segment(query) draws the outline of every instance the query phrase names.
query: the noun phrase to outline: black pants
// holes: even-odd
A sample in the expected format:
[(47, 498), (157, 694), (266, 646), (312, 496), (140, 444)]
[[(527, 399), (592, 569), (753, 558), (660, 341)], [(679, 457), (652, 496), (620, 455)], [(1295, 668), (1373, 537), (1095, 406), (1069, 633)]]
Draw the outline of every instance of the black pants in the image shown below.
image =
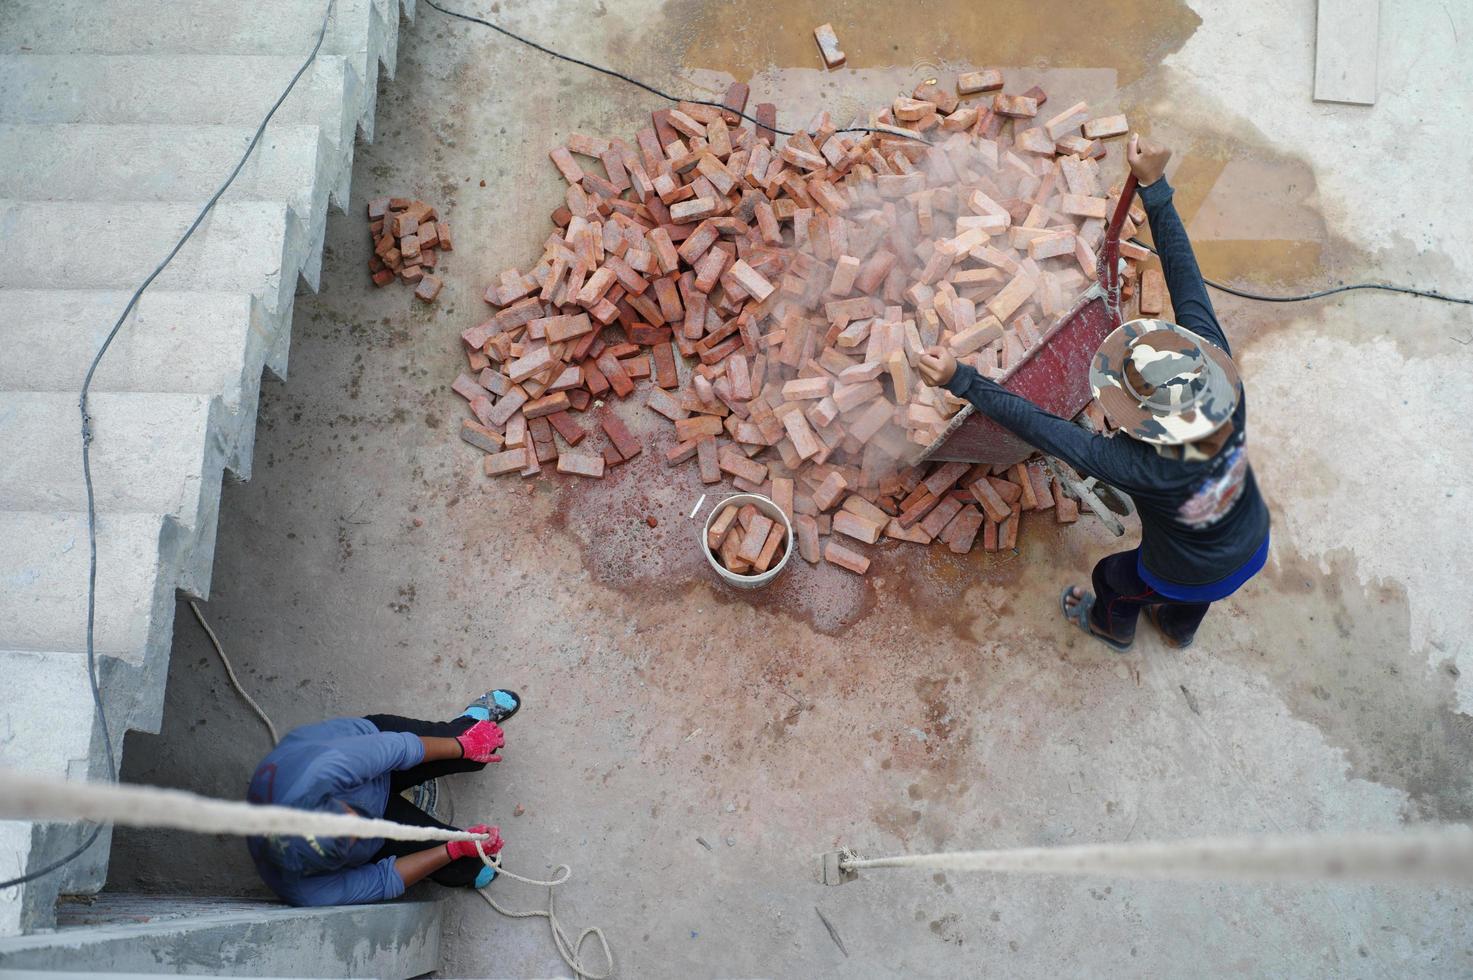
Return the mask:
[[(403, 790), (451, 773), (481, 771), (487, 764), (460, 759), (422, 763), (409, 769), (390, 773), (390, 793), (383, 818), (403, 824), (450, 829), (459, 829), (440, 822), (399, 795)], [(379, 714), (365, 717), (381, 731), (406, 732), (426, 737), (456, 737), (477, 722), (475, 718), (463, 717), (447, 722), (431, 722), (391, 715)], [(429, 876), (433, 881), (448, 887), (471, 887), (484, 865), (477, 857), (468, 857), (454, 860)], [(387, 840), (371, 860), (409, 855), (426, 849), (429, 845), (425, 842)]]
[(1165, 636), (1174, 643), (1183, 644), (1191, 640), (1211, 604), (1207, 602), (1191, 602), (1169, 598), (1158, 593), (1140, 577), (1137, 567), (1138, 548), (1130, 551), (1110, 555), (1099, 561), (1092, 572), (1093, 588), (1096, 599), (1090, 617), (1095, 629), (1118, 640), (1127, 642), (1133, 639), (1140, 611), (1147, 606), (1157, 607), (1156, 615)]

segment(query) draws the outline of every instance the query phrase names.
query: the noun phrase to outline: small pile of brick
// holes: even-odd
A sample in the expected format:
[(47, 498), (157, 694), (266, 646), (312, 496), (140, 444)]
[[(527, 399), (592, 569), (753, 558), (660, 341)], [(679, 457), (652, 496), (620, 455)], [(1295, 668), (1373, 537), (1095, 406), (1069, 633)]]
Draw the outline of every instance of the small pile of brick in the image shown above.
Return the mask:
[(742, 504), (728, 503), (720, 509), (707, 530), (707, 545), (712, 553), (728, 571), (738, 575), (759, 575), (780, 564), (786, 554), (788, 533), (783, 524), (764, 514), (753, 503)]
[(453, 244), (449, 224), (439, 219), (435, 208), (425, 202), (406, 198), (385, 198), (369, 200), (367, 207), (371, 240), (374, 250), (368, 263), (373, 283), (380, 288), (397, 279), (415, 285), (414, 295), (425, 302), (432, 302), (442, 289), (442, 280), (431, 271), (437, 267), (439, 251), (453, 251)]
[[(695, 459), (702, 480), (771, 496), (794, 523), (801, 555), (864, 574), (869, 560), (825, 534), (874, 545), (882, 536), (969, 551), (980, 533), (987, 550), (1014, 547), (1022, 512), (1052, 510), (1061, 523), (1076, 519), (1078, 506), (1034, 464), (997, 469), (958, 463), (914, 465), (963, 402), (920, 381), (913, 365), (921, 350), (940, 343), (987, 376), (999, 377), (1028, 354), (1095, 275), (1095, 253), (1120, 189), (1103, 189), (1104, 140), (1127, 132), (1123, 116), (1093, 118), (1085, 102), (1042, 117), (1043, 90), (1004, 95), (1002, 72), (988, 69), (959, 75), (955, 94), (928, 80), (868, 121), (893, 133), (840, 134), (825, 112), (779, 147), (772, 104), (756, 106), (757, 126), (739, 126), (747, 86), (733, 84), (721, 109), (689, 102), (655, 113), (632, 143), (576, 134), (549, 156), (569, 186), (541, 256), (527, 271), (507, 269), (484, 295), (499, 312), (462, 333), (470, 366), (452, 386), (470, 405), (461, 435), (486, 452), (485, 473), (534, 475), (555, 458), (558, 471), (596, 478), (641, 449), (607, 408), (600, 419), (610, 441), (599, 454), (574, 449), (584, 432), (569, 417), (599, 399), (631, 397), (640, 378), (652, 379), (644, 405), (671, 421), (677, 443), (665, 458), (671, 467)], [(1126, 245), (1128, 294), (1147, 251)], [(1134, 208), (1126, 238), (1145, 216)]]

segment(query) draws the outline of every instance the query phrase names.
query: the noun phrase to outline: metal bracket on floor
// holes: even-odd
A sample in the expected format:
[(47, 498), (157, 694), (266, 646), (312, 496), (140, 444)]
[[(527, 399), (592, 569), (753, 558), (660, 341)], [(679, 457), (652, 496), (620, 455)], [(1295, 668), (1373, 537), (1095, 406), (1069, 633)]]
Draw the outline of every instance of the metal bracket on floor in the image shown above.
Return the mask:
[(844, 866), (857, 857), (852, 850), (844, 848), (836, 851), (827, 852), (819, 856), (819, 878), (821, 883), (827, 885), (839, 885), (858, 878), (857, 872)]

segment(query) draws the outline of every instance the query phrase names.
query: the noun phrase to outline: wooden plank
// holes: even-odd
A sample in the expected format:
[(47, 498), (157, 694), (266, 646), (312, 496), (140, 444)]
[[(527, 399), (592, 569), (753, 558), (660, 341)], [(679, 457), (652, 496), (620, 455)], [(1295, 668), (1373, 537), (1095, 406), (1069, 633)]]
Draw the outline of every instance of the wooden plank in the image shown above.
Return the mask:
[(1379, 0), (1318, 0), (1316, 32), (1314, 100), (1321, 101), (1374, 105), (1377, 97), (1377, 67), (1379, 43)]

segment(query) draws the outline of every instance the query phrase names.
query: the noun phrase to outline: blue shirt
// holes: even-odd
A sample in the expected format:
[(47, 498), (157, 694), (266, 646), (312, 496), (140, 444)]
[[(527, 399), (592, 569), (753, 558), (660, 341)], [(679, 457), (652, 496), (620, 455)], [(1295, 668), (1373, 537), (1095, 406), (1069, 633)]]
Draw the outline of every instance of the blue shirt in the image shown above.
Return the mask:
[[(295, 729), (262, 761), (249, 784), (248, 802), (341, 813), (345, 803), (362, 816), (378, 818), (384, 814), (390, 788), (389, 772), (411, 768), (423, 761), (424, 747), (418, 736), (402, 732), (382, 732), (364, 718), (339, 718)], [(406, 890), (390, 856), (373, 863), (372, 858), (383, 846), (382, 838), (248, 837), (247, 845), (262, 880), (279, 896), (294, 905), (313, 906), (368, 903), (398, 897)]]

